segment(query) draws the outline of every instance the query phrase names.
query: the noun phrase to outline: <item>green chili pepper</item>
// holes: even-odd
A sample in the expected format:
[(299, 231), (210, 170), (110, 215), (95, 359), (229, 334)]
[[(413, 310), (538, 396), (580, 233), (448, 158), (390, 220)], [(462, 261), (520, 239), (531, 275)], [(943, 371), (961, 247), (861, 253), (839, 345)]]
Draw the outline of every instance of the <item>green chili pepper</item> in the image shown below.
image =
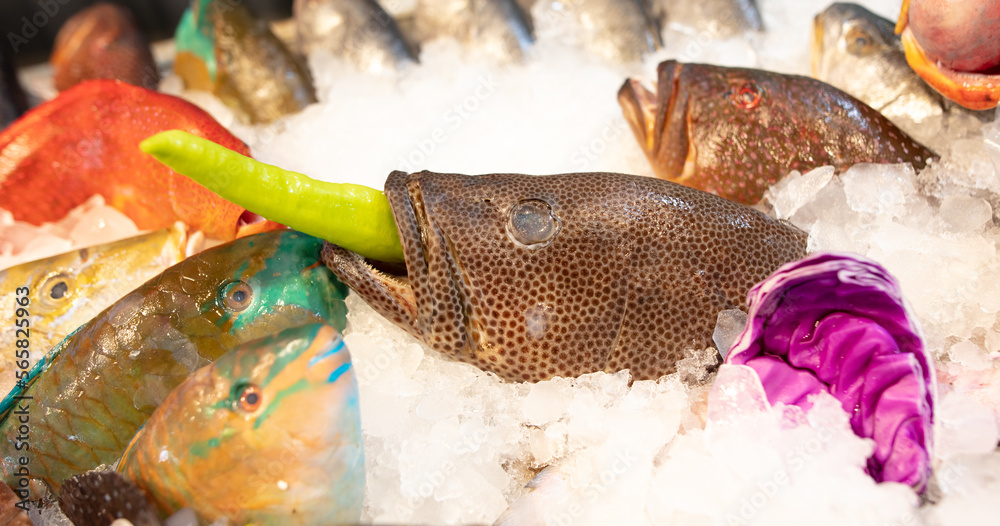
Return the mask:
[(403, 253), (389, 202), (381, 191), (360, 185), (322, 182), (301, 174), (262, 163), (207, 140), (179, 130), (169, 130), (145, 139), (140, 145), (141, 149), (172, 169), (196, 181), (222, 197), (250, 211), (303, 232), (326, 240), (371, 259), (389, 262), (403, 262)]

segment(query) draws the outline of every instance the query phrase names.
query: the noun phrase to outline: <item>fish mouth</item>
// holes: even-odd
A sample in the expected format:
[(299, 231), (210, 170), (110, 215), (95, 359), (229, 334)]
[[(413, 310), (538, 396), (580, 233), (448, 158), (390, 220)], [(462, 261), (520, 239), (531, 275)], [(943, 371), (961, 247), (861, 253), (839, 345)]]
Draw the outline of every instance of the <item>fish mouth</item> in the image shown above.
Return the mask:
[(238, 218), (236, 224), (236, 238), (244, 237), (255, 234), (277, 230), (288, 229), (285, 225), (269, 220), (255, 213), (245, 210)]
[[(442, 324), (460, 328), (459, 335), (460, 344), (450, 352), (473, 354), (472, 346), (468, 344), (469, 337), (478, 334), (469, 306), (468, 277), (454, 244), (443, 228), (433, 220), (435, 202), (427, 203), (421, 176), (422, 172), (408, 175), (402, 172), (393, 172), (387, 181), (386, 194), (390, 201), (404, 253), (408, 288), (415, 312), (414, 329), (422, 334), (433, 334)], [(433, 276), (445, 276), (445, 280), (433, 280)], [(435, 197), (439, 193), (432, 189), (430, 194)]]
[(469, 328), (476, 323), (469, 313), (467, 276), (453, 244), (444, 231), (434, 220), (435, 208), (441, 189), (430, 188), (430, 203), (424, 196), (422, 172), (413, 174), (394, 170), (386, 180), (385, 194), (389, 201), (404, 255), (405, 267), (373, 261), (356, 253), (330, 243), (323, 246), (322, 261), (342, 281), (379, 313), (417, 338), (427, 340), (446, 328), (450, 334), (457, 327), (458, 338), (427, 342), (436, 349), (452, 356), (470, 352), (469, 335), (476, 333)]
[(649, 155), (655, 148), (655, 131), (657, 100), (655, 95), (644, 87), (639, 80), (627, 79), (618, 92), (618, 101), (623, 110), (624, 115), (637, 139), (643, 147), (645, 153)]
[(902, 27), (901, 39), (907, 62), (916, 73), (928, 84), (942, 95), (964, 107), (973, 110), (985, 110), (995, 108), (1000, 102), (1000, 67), (990, 71), (977, 73), (958, 71), (945, 66), (929, 57), (916, 39), (905, 21), (901, 18), (896, 30)]
[(634, 79), (627, 80), (620, 90), (618, 97), (625, 116), (659, 178), (676, 181), (686, 179), (693, 172), (695, 152), (689, 107), (689, 93), (683, 88), (682, 75), (685, 65), (672, 59), (659, 64), (655, 96)]

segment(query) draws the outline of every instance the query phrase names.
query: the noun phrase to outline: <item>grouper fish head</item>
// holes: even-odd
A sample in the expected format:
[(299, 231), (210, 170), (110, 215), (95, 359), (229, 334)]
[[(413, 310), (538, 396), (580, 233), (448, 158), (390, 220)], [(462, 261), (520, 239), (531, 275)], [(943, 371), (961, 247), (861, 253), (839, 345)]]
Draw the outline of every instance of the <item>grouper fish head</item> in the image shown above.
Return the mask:
[(630, 78), (620, 89), (618, 98), (627, 120), (659, 177), (691, 186), (746, 204), (757, 203), (767, 188), (793, 170), (806, 171), (829, 164), (842, 171), (857, 163), (910, 163), (919, 170), (936, 154), (911, 138), (871, 107), (833, 86), (811, 78), (752, 69), (681, 63), (671, 60), (659, 64), (655, 94)]
[(356, 523), (360, 517), (365, 481), (357, 385), (348, 351), (338, 331), (325, 324), (309, 324), (241, 345), (195, 373), (174, 390), (135, 437), (122, 457), (118, 470), (144, 490), (165, 516), (187, 506), (194, 509), (203, 525), (225, 518), (232, 524), (288, 525)]
[(653, 378), (670, 373), (689, 350), (708, 348), (719, 310), (742, 307), (748, 290), (783, 263), (804, 256), (806, 233), (754, 210), (698, 190), (654, 178), (606, 173), (535, 176), (515, 174), (468, 175), (392, 172), (385, 186), (404, 252), (405, 273), (377, 268), (355, 253), (328, 243), (322, 257), (337, 276), (383, 315), (446, 356), (489, 370), (508, 380), (528, 381), (629, 368), (635, 378)]

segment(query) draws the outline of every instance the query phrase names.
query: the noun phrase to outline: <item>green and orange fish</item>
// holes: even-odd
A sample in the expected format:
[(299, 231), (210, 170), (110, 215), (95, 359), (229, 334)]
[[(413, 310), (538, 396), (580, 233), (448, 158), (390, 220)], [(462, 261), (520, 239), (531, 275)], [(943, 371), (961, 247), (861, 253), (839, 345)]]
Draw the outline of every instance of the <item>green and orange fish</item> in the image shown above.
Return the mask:
[[(346, 323), (346, 309), (343, 302), (347, 290), (320, 261), (321, 240), (295, 231), (278, 231), (250, 236), (207, 250), (172, 267), (122, 298), (62, 341), (23, 378), (19, 371), (19, 386), (0, 403), (0, 463), (4, 481), (17, 489), (24, 487), (22, 480), (42, 481), (54, 489), (71, 476), (118, 459), (133, 436), (174, 387), (192, 373), (242, 343), (307, 323), (326, 322), (341, 330)], [(29, 475), (22, 472), (22, 458), (27, 458)], [(23, 419), (30, 418), (26, 434)]]
[[(365, 475), (357, 385), (348, 351), (338, 332), (326, 324), (309, 324), (241, 345), (213, 363), (195, 372), (169, 395), (129, 445), (118, 466), (118, 471), (137, 484), (166, 517), (184, 507), (194, 509), (203, 525), (225, 518), (229, 524), (294, 525), (356, 523), (360, 517), (365, 485)], [(186, 423), (179, 433), (177, 422)]]

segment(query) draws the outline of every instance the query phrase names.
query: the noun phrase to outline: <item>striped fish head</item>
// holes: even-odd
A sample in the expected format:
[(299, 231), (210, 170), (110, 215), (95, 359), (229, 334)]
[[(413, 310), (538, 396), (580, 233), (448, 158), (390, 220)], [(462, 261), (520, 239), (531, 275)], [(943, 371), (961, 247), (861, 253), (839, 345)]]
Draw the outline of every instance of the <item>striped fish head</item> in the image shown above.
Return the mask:
[(165, 514), (186, 507), (193, 507), (205, 524), (226, 516), (231, 523), (278, 524), (349, 523), (359, 520), (365, 483), (357, 384), (348, 352), (338, 332), (326, 324), (309, 324), (242, 345), (198, 371), (173, 391), (132, 441), (118, 469), (143, 488)]
[[(342, 331), (346, 323), (346, 309), (343, 299), (348, 291), (320, 261), (321, 239), (285, 229), (244, 237), (205, 251), (167, 270), (132, 293), (137, 301), (125, 299), (114, 306), (122, 311), (120, 326), (136, 336), (135, 347), (171, 349), (175, 357), (185, 349), (211, 361), (237, 345), (306, 323), (325, 322)], [(106, 318), (113, 324), (117, 322), (116, 313), (108, 310)], [(192, 345), (179, 345), (181, 339)], [(159, 341), (170, 338), (174, 343)]]

